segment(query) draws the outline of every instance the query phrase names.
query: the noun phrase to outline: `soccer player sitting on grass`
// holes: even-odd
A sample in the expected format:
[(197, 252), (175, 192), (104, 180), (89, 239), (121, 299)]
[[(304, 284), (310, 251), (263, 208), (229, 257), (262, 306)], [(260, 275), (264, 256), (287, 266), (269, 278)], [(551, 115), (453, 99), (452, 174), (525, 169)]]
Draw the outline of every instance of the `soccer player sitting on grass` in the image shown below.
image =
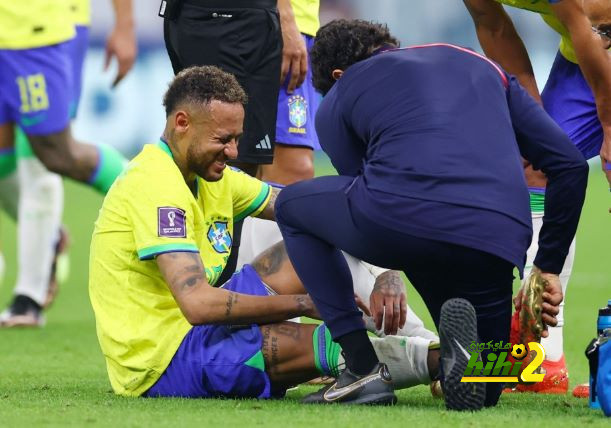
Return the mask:
[[(265, 398), (282, 395), (287, 387), (324, 374), (337, 376), (342, 362), (339, 346), (331, 341), (327, 327), (282, 321), (297, 316), (318, 317), (311, 299), (305, 294), (280, 295), (262, 282), (257, 272), (248, 264), (221, 287), (214, 287), (231, 250), (233, 223), (249, 215), (274, 220), (274, 206), (277, 190), (243, 173), (226, 167), (226, 162), (237, 157), (238, 140), (241, 135), (246, 95), (233, 76), (215, 67), (206, 66), (184, 69), (172, 82), (164, 98), (167, 120), (162, 140), (144, 148), (112, 186), (102, 206), (91, 243), (89, 292), (96, 319), (97, 331), (113, 389), (118, 394), (135, 396), (230, 397)], [(418, 355), (411, 345), (416, 339), (395, 336), (374, 340), (383, 360), (391, 362), (396, 387), (427, 383), (437, 375), (438, 351), (425, 348), (425, 355)], [(344, 395), (346, 391), (333, 390), (328, 396)], [(385, 370), (385, 382), (392, 382), (390, 374)]]

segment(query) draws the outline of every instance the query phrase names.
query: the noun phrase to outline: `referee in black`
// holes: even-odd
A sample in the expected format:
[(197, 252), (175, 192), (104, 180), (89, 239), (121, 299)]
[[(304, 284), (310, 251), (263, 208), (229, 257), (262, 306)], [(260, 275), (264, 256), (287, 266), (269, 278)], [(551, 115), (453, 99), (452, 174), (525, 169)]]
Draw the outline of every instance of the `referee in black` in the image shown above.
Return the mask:
[[(159, 14), (164, 17), (164, 36), (166, 48), (175, 74), (190, 66), (214, 65), (235, 76), (248, 95), (248, 103), (245, 107), (244, 133), (239, 143), (238, 157), (234, 165), (252, 176), (256, 176), (258, 165), (273, 163), (278, 96), (280, 84), (283, 45), (277, 0), (162, 0)], [(235, 270), (241, 235), (242, 223), (234, 225), (233, 247), (226, 267), (219, 281), (221, 285)]]

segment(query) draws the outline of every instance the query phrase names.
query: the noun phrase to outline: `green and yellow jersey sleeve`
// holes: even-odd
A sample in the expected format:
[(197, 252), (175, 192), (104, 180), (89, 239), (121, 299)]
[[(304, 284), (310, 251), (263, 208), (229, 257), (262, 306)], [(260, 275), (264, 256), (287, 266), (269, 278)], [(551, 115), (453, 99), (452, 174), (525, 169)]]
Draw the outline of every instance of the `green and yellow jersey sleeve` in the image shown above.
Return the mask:
[(271, 194), (271, 188), (268, 184), (250, 176), (239, 170), (235, 170), (230, 168), (227, 172), (227, 178), (231, 182), (234, 222), (240, 221), (249, 216), (255, 216), (261, 213), (269, 201)]
[[(130, 192), (122, 200), (124, 205), (123, 209), (132, 224), (136, 251), (140, 260), (149, 260), (163, 253), (178, 251), (199, 252), (194, 234), (195, 230), (194, 221), (198, 207), (193, 196), (173, 162), (160, 162), (155, 174), (145, 170), (135, 177), (140, 178), (141, 184), (130, 187)], [(160, 142), (155, 146), (151, 146), (150, 150), (163, 151), (171, 160), (171, 153), (165, 143)]]

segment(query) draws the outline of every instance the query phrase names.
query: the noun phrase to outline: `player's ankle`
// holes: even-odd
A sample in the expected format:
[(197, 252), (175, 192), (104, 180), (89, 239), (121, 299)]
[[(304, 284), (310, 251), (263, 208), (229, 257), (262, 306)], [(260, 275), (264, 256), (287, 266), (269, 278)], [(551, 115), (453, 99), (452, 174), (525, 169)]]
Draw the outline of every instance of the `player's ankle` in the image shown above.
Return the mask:
[(431, 349), (428, 353), (427, 359), (427, 363), (430, 380), (434, 380), (438, 378), (440, 374), (440, 349)]

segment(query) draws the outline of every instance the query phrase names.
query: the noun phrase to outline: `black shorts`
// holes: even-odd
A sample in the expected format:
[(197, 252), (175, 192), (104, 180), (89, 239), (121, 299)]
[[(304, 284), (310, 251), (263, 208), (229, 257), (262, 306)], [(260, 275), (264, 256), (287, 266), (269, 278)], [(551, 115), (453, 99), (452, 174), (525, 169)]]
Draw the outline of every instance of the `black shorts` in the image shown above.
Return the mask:
[(275, 0), (184, 0), (176, 17), (171, 20), (166, 18), (164, 24), (164, 35), (166, 47), (175, 73), (194, 65), (214, 65), (235, 75), (237, 79), (248, 95), (248, 103), (245, 109), (244, 134), (239, 143), (238, 161), (256, 164), (272, 164), (282, 55), (282, 40), (278, 13)]

